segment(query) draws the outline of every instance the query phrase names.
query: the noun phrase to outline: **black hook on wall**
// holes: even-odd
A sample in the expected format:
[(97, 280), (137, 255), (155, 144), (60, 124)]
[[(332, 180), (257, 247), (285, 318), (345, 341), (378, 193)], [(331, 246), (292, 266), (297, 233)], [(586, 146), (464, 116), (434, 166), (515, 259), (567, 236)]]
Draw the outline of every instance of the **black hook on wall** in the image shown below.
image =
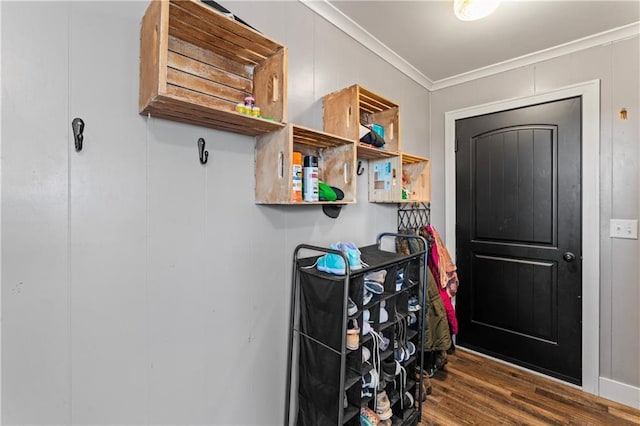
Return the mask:
[(74, 135), (75, 149), (78, 152), (82, 150), (83, 146), (83, 134), (85, 123), (81, 118), (74, 118), (72, 122), (72, 130)]
[(357, 164), (357, 175), (362, 175), (364, 171), (364, 168), (362, 166), (362, 162), (360, 159)]
[(198, 144), (199, 158), (201, 164), (206, 164), (208, 160), (208, 151), (205, 151), (205, 141), (203, 138), (199, 138), (197, 144)]

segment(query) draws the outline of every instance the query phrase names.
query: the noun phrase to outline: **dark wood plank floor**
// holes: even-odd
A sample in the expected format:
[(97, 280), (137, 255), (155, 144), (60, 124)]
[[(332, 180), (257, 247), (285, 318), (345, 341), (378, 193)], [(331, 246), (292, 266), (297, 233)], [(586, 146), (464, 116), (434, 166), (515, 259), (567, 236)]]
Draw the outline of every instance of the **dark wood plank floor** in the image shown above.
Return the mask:
[(636, 425), (640, 425), (640, 411), (621, 404), (585, 393), (575, 388), (505, 365), (457, 348), (454, 354), (448, 356), (448, 364), (431, 379), (432, 393), (423, 404), (422, 425)]

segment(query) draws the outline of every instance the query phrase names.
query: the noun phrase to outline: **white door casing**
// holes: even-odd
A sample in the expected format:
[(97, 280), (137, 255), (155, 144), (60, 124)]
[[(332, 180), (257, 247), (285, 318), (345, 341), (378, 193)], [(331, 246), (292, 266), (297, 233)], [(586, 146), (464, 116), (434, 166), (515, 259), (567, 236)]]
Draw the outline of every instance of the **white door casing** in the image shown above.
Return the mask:
[(599, 291), (600, 287), (599, 274), (599, 205), (600, 183), (599, 175), (600, 143), (600, 80), (593, 80), (544, 93), (521, 98), (499, 101), (452, 111), (445, 113), (445, 214), (446, 222), (445, 233), (446, 245), (455, 262), (456, 248), (456, 206), (455, 133), (455, 121), (460, 119), (577, 96), (582, 96), (582, 264), (583, 287), (582, 308), (582, 390), (598, 396), (599, 368)]

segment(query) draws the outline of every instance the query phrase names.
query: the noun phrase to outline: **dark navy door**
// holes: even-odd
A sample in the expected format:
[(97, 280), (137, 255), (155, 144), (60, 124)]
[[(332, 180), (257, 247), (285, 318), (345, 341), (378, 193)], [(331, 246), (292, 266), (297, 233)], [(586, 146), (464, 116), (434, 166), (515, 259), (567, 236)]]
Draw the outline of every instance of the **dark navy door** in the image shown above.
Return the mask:
[(461, 286), (457, 294), (457, 311), (460, 322), (458, 340), (459, 345), (577, 384), (582, 381), (581, 324), (582, 295), (581, 255), (581, 97), (576, 97), (456, 121), (456, 229), (457, 264)]

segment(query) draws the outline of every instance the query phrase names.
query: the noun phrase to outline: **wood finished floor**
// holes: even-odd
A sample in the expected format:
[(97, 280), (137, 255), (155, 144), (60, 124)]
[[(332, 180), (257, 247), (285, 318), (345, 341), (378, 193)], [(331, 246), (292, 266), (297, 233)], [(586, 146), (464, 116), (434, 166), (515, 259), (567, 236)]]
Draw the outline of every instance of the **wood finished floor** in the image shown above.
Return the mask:
[(439, 371), (432, 379), (432, 393), (423, 404), (421, 425), (572, 425), (640, 425), (640, 411), (621, 404), (585, 393), (577, 389), (485, 358), (458, 348), (455, 353), (449, 356), (445, 371)]

